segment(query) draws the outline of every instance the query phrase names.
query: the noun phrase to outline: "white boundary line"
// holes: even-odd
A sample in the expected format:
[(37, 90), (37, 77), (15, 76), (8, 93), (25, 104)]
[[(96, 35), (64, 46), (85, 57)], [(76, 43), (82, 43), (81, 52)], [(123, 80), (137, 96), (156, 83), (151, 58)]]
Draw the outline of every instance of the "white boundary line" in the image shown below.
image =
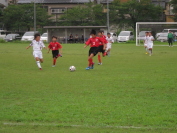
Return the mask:
[[(173, 128), (159, 127), (144, 127), (128, 126), (94, 126), (78, 125), (67, 125), (69, 126), (65, 125), (67, 126), (61, 124), (61, 127), (68, 127), (75, 128), (73, 127), (88, 128), (112, 128), (127, 129), (166, 129), (177, 130), (177, 128)], [(56, 124), (57, 123), (29, 123), (13, 122), (3, 122), (3, 125), (14, 126), (60, 126), (60, 123)]]

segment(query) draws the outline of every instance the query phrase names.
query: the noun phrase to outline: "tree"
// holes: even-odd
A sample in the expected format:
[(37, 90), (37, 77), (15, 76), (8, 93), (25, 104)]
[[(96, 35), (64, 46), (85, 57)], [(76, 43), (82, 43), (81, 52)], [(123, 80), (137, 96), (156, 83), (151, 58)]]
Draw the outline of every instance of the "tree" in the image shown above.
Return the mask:
[[(28, 30), (28, 31), (33, 27), (34, 21), (33, 17), (34, 15), (34, 8), (33, 4), (25, 4), (23, 5), (9, 5), (3, 12), (3, 23), (4, 23), (7, 30), (18, 30), (16, 31), (23, 30)], [(44, 9), (39, 5), (37, 5), (36, 8), (36, 18), (37, 26), (41, 28), (42, 27), (45, 25), (47, 25), (50, 21), (49, 19), (50, 17), (45, 9)]]
[(79, 5), (71, 9), (69, 9), (61, 16), (59, 20), (60, 20), (61, 25), (79, 26), (94, 25), (106, 25), (106, 15), (103, 11), (104, 7), (100, 4), (96, 4), (92, 2), (88, 3), (87, 3), (83, 6)]
[(170, 3), (173, 8), (173, 10), (172, 10), (175, 15), (173, 19), (175, 20), (173, 21), (177, 21), (177, 1), (176, 0), (172, 0), (171, 3)]
[(155, 21), (159, 21), (159, 20), (162, 16), (163, 11), (161, 7), (160, 6), (156, 6), (151, 3), (151, 0), (141, 0), (140, 2), (136, 0), (132, 0), (127, 2), (121, 3), (120, 0), (113, 0), (115, 1), (111, 4), (110, 9), (111, 22), (115, 24), (125, 24), (131, 27), (135, 30), (136, 26), (136, 22), (144, 22)]

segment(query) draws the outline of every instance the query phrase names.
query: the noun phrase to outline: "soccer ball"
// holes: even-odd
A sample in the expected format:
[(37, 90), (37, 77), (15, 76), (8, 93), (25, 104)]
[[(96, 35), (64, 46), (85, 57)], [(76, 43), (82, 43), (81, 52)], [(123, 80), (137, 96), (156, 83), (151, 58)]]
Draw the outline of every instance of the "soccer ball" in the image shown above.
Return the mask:
[(70, 66), (69, 69), (71, 72), (75, 71), (76, 69), (76, 67), (74, 66)]

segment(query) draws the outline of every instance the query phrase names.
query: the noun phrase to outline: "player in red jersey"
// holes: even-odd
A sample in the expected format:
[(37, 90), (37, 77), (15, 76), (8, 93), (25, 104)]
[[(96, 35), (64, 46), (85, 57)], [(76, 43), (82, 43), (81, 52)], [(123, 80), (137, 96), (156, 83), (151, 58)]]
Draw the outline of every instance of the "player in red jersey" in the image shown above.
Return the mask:
[(89, 63), (87, 68), (85, 69), (87, 70), (95, 68), (94, 67), (93, 59), (92, 59), (96, 54), (97, 56), (98, 51), (98, 47), (100, 42), (104, 43), (103, 42), (103, 40), (96, 36), (96, 31), (94, 30), (92, 30), (90, 35), (93, 36), (87, 40), (89, 41), (87, 41), (85, 46), (83, 47), (85, 48), (89, 45), (90, 45), (89, 56), (88, 57), (88, 61)]
[(103, 30), (101, 31), (102, 37), (106, 39), (106, 35), (105, 37), (104, 32)]
[[(62, 57), (61, 52), (62, 54), (62, 48), (61, 44), (57, 42), (57, 37), (53, 36), (52, 38), (52, 42), (50, 42), (50, 44), (48, 45), (49, 51), (48, 52), (49, 54), (50, 50), (52, 50), (53, 60), (53, 66), (51, 67), (55, 67), (57, 58), (60, 57)], [(60, 53), (59, 55), (59, 51), (60, 49)]]
[(102, 65), (101, 54), (101, 52), (103, 57), (106, 56), (106, 52), (105, 52), (107, 45), (107, 40), (106, 39), (102, 34), (103, 31), (99, 31), (98, 35), (101, 40), (102, 38), (102, 42), (100, 42), (98, 49), (98, 63), (99, 61), (98, 65)]

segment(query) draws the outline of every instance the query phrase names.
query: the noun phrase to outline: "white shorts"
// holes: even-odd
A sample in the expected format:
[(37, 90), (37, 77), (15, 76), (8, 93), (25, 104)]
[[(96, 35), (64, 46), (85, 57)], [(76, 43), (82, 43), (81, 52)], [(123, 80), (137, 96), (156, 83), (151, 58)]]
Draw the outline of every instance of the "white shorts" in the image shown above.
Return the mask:
[(144, 44), (145, 47), (147, 47), (147, 44)]
[(43, 59), (42, 51), (33, 51), (33, 55), (35, 59), (36, 58)]
[(153, 43), (151, 43), (146, 46), (150, 49), (154, 48), (153, 47)]
[(111, 43), (107, 43), (107, 47), (106, 50), (111, 49), (112, 45)]

